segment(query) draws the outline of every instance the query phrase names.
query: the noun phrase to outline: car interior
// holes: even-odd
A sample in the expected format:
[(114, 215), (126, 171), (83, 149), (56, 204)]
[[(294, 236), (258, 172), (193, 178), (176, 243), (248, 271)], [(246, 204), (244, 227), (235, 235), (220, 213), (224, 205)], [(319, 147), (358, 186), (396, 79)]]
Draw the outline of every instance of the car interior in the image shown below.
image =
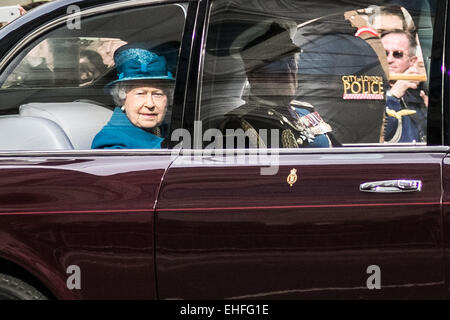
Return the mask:
[[(371, 97), (369, 99), (356, 95), (343, 99), (343, 75), (357, 75), (368, 78), (376, 76), (383, 85), (381, 92), (387, 92), (389, 88), (389, 77), (383, 49), (377, 52), (369, 41), (355, 35), (358, 28), (346, 16), (347, 12), (353, 11), (367, 22), (368, 16), (375, 13), (378, 7), (374, 6), (355, 10), (342, 11), (327, 7), (328, 12), (323, 8), (318, 9), (316, 3), (301, 2), (304, 10), (297, 12), (278, 12), (274, 9), (272, 21), (294, 21), (297, 25), (296, 35), (291, 38), (301, 49), (298, 65), (298, 79), (297, 100), (311, 105), (333, 129), (332, 133), (336, 142), (334, 146), (369, 146), (382, 143), (385, 104), (385, 98)], [(200, 116), (204, 130), (220, 128), (220, 124), (230, 111), (237, 108), (248, 101), (250, 88), (246, 76), (242, 59), (236, 53), (246, 45), (245, 41), (237, 45), (235, 39), (246, 33), (251, 34), (250, 30), (269, 17), (263, 12), (259, 13), (249, 9), (243, 17), (243, 8), (226, 7), (226, 14), (223, 13), (224, 8), (216, 7), (210, 21), (204, 65)], [(402, 7), (403, 17), (413, 29), (417, 31), (418, 53), (423, 62), (428, 79), (430, 70), (430, 57), (433, 21), (430, 15), (431, 7), (408, 9)], [(427, 91), (428, 81), (421, 84), (423, 90)], [(316, 16), (317, 12), (329, 14)], [(251, 59), (258, 60), (258, 53)], [(378, 38), (378, 46), (382, 48), (381, 42)]]
[[(0, 110), (0, 134), (0, 150), (40, 150), (89, 149), (94, 136), (107, 122), (115, 106), (111, 96), (104, 89), (104, 85), (118, 78), (114, 65), (108, 65), (89, 79), (80, 78), (81, 65), (80, 60), (82, 50), (96, 50), (99, 44), (113, 40), (122, 43), (151, 43), (152, 48), (163, 51), (175, 76), (180, 43), (186, 14), (186, 6), (174, 4), (95, 15), (82, 20), (83, 28), (68, 32), (67, 28), (60, 26), (29, 44), (12, 60), (0, 76), (0, 93), (2, 97)], [(354, 36), (355, 29), (345, 20), (342, 12), (311, 18), (305, 13), (289, 13), (297, 24), (297, 31), (293, 40), (301, 49), (299, 64), (298, 100), (312, 105), (331, 126), (335, 137), (341, 146), (369, 145), (379, 143), (384, 113), (384, 101), (342, 100), (342, 74), (359, 74), (382, 75), (382, 66), (375, 53), (365, 41)], [(249, 95), (249, 86), (242, 60), (236, 58), (234, 41), (242, 33), (252, 28), (261, 16), (247, 14), (240, 19), (241, 12), (230, 7), (225, 15), (221, 17), (222, 8), (217, 8), (218, 15), (212, 14), (208, 34), (203, 70), (200, 113), (203, 129), (220, 128), (220, 124), (227, 113), (246, 103)], [(423, 48), (424, 63), (428, 74), (432, 34), (432, 22), (430, 17), (420, 12), (412, 12)], [(35, 121), (35, 128), (48, 126), (46, 131), (50, 138), (40, 137), (44, 142), (34, 143), (37, 129), (29, 129)], [(35, 79), (26, 79), (26, 75), (34, 75)], [(286, 17), (277, 17), (280, 21)]]
[[(87, 79), (80, 76), (82, 67), (80, 58), (83, 50), (100, 50), (100, 46), (110, 42), (116, 47), (128, 43), (145, 43), (167, 56), (169, 65), (175, 75), (178, 55), (186, 11), (184, 6), (175, 4), (145, 9), (134, 9), (119, 13), (114, 12), (86, 18), (82, 20), (83, 28), (69, 31), (64, 27), (57, 28), (45, 36), (37, 39), (16, 56), (0, 76), (0, 92), (2, 99), (0, 110), (0, 150), (64, 150), (68, 149), (89, 150), (94, 137), (108, 121), (112, 114), (115, 104), (110, 94), (104, 88), (107, 83), (117, 79), (117, 73), (113, 61), (113, 50), (103, 57), (103, 62), (110, 59), (110, 65), (104, 63), (100, 72)], [(131, 14), (135, 19), (129, 20)]]

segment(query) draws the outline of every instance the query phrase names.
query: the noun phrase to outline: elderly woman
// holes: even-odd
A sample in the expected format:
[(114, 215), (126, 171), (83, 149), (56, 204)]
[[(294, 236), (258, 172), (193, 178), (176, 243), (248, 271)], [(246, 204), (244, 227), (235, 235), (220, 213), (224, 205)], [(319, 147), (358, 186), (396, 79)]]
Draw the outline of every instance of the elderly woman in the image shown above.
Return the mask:
[(106, 87), (110, 91), (116, 103), (122, 107), (116, 107), (110, 120), (95, 137), (92, 144), (92, 148), (127, 149), (148, 148), (161, 148), (164, 136), (167, 131), (166, 126), (163, 121), (167, 111), (169, 92), (173, 84), (174, 78), (168, 70), (165, 57), (144, 48), (130, 45), (125, 45), (117, 50), (114, 55), (115, 64), (118, 71), (118, 79), (110, 83)]

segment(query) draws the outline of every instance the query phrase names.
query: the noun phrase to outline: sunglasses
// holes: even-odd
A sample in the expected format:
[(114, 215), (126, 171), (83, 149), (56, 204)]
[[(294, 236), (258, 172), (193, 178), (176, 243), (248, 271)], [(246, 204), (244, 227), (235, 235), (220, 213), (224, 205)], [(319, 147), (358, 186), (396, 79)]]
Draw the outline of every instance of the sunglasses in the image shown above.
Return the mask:
[(392, 52), (392, 56), (396, 59), (400, 59), (403, 58), (404, 54), (404, 52), (402, 51), (397, 51), (399, 50), (394, 51), (390, 51), (386, 50), (385, 53), (386, 51), (386, 56), (389, 56), (389, 53)]

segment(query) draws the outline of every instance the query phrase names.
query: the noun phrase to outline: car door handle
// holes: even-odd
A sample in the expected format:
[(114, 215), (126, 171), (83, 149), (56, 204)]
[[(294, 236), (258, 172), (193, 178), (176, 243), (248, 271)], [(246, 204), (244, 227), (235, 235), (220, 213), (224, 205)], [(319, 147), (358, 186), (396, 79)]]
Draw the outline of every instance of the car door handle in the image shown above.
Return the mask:
[(418, 180), (389, 180), (385, 181), (380, 181), (370, 182), (364, 183), (360, 185), (360, 191), (363, 192), (392, 193), (407, 192), (417, 192), (421, 191), (422, 185), (422, 181)]

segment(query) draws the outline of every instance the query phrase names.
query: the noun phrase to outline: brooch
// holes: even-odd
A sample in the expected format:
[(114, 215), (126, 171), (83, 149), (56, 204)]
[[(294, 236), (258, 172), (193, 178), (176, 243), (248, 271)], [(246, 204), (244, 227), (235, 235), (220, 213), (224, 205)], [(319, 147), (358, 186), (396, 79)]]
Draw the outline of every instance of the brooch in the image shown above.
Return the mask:
[(291, 169), (290, 173), (287, 178), (287, 182), (291, 187), (296, 183), (297, 179), (297, 170), (295, 169)]

